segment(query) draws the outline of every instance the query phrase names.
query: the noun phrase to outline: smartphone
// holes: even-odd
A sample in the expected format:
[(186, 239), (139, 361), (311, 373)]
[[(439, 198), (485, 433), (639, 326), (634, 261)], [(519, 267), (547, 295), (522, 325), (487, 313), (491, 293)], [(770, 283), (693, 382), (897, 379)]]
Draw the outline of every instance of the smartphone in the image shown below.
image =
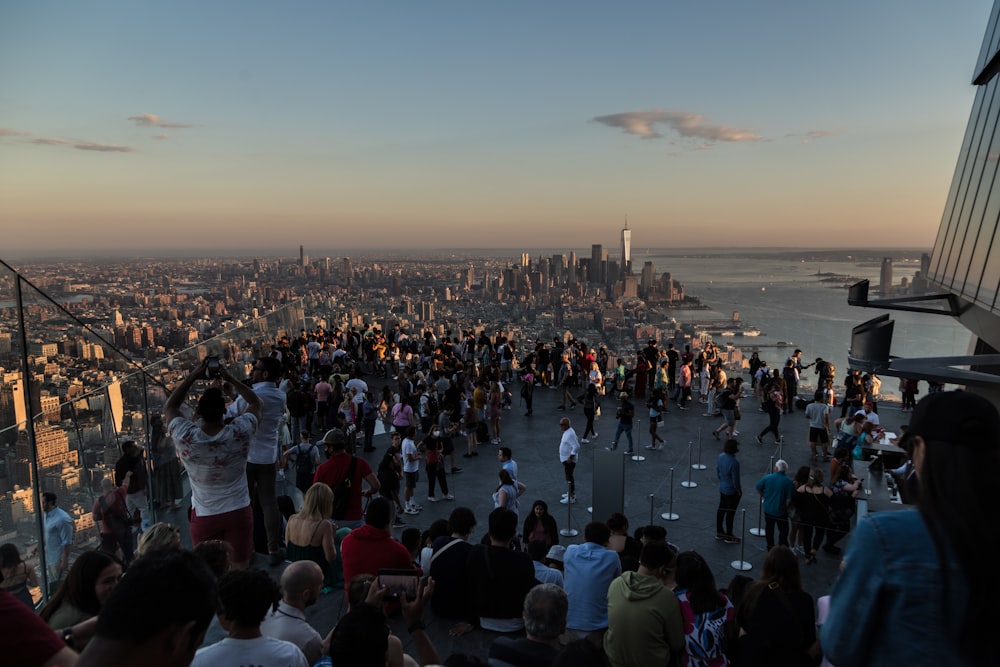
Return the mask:
[(206, 373), (209, 378), (217, 378), (221, 376), (221, 370), (219, 358), (216, 356), (209, 356), (207, 362), (207, 369)]
[(412, 600), (416, 599), (418, 583), (418, 574), (416, 570), (406, 569), (380, 569), (378, 572), (378, 579), (380, 587), (384, 589), (388, 589), (385, 599), (391, 600), (399, 599), (404, 594), (408, 600)]

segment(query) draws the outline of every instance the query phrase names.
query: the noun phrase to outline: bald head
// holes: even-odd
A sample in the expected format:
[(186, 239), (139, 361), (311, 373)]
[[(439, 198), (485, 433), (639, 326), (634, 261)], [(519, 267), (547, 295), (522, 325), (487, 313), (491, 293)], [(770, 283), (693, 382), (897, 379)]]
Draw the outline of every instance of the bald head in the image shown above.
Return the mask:
[(283, 600), (288, 603), (301, 609), (315, 602), (323, 583), (324, 575), (322, 570), (318, 564), (312, 561), (303, 560), (290, 563), (283, 572), (280, 581)]

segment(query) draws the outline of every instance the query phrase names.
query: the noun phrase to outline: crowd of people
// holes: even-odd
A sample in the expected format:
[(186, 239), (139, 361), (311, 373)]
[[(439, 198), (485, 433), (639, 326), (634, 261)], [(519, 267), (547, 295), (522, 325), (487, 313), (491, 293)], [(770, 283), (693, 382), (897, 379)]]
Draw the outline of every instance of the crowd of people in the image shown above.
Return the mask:
[[(687, 410), (696, 393), (707, 414), (724, 418), (714, 435), (726, 434), (717, 465), (720, 493), (716, 538), (734, 544), (733, 513), (743, 490), (738, 458), (742, 378), (728, 378), (715, 348), (658, 351), (655, 341), (639, 352), (635, 369), (607, 368), (608, 356), (574, 340), (536, 345), (524, 355), (502, 335), (443, 338), (351, 329), (281, 342), (255, 361), (249, 384), (206, 359), (177, 385), (164, 407), (163, 427), (188, 475), (191, 488), (190, 529), (195, 556), (181, 549), (179, 530), (167, 524), (145, 525), (136, 551), (125, 520), (146, 510), (151, 496), (140, 447), (126, 447), (115, 479), (106, 479), (93, 511), (101, 520), (102, 548), (69, 560), (71, 541), (55, 497), (45, 497), (47, 561), (57, 588), (38, 617), (57, 631), (22, 647), (73, 664), (65, 648), (84, 649), (77, 665), (135, 654), (139, 647), (165, 646), (161, 664), (205, 664), (236, 659), (262, 664), (435, 664), (441, 661), (420, 620), (425, 604), (457, 637), (476, 628), (495, 633), (488, 664), (815, 665), (824, 653), (836, 664), (888, 664), (895, 655), (934, 650), (962, 664), (991, 664), (997, 653), (980, 635), (985, 612), (971, 586), (998, 593), (973, 537), (997, 520), (986, 515), (979, 487), (948, 494), (960, 466), (998, 457), (1000, 426), (994, 407), (970, 393), (933, 393), (916, 405), (903, 441), (916, 475), (916, 508), (859, 521), (818, 638), (815, 601), (802, 588), (798, 562), (815, 563), (817, 549), (839, 555), (862, 481), (852, 471), (853, 451), (878, 428), (876, 376), (848, 375), (841, 418), (831, 425), (833, 365), (816, 360), (819, 388), (805, 406), (796, 401), (803, 367), (798, 349), (780, 372), (757, 367), (750, 384), (770, 422), (756, 440), (770, 432), (780, 442), (780, 416), (804, 410), (814, 464), (791, 474), (784, 459), (754, 485), (762, 498), (768, 552), (758, 581), (738, 576), (721, 590), (703, 556), (668, 543), (662, 526), (644, 526), (631, 533), (623, 514), (586, 525), (582, 544), (560, 545), (556, 522), (544, 500), (521, 506), (527, 487), (520, 479), (512, 447), (501, 446), (504, 411), (513, 409), (512, 390), (519, 379), (526, 417), (534, 414), (530, 394), (540, 387), (559, 390), (563, 412), (582, 402), (588, 437), (609, 388), (618, 395), (613, 450), (624, 436), (630, 454), (636, 403), (647, 396), (651, 435), (669, 406)], [(417, 499), (421, 465), (425, 470), (428, 502), (454, 501), (447, 478), (459, 473), (454, 442), (464, 435), (470, 460), (486, 441), (497, 446), (498, 472), (487, 529), (478, 544), (470, 542), (478, 522), (471, 508), (456, 506), (446, 523), (392, 536), (422, 510)], [(163, 628), (125, 634), (121, 610), (180, 574), (203, 584), (191, 609), (162, 608)], [(899, 593), (895, 563), (914, 570), (936, 566), (948, 576), (917, 580), (939, 628), (920, 638), (907, 617), (916, 592)], [(350, 606), (335, 626), (320, 633), (306, 621), (305, 609), (334, 587), (343, 587)], [(565, 414), (558, 454), (569, 487), (561, 502), (576, 503), (574, 470), (582, 442)], [(17, 554), (1, 548), (5, 608), (32, 576)], [(277, 476), (290, 465), (304, 500), (298, 512), (283, 512), (275, 492)], [(379, 420), (392, 437), (376, 469), (354, 451), (374, 451), (372, 437)], [(857, 634), (852, 596), (864, 594), (866, 621), (901, 635), (888, 641), (872, 626)], [(387, 629), (386, 615), (404, 616), (417, 661)], [(280, 577), (253, 566), (256, 528), (271, 567), (285, 567)], [(415, 586), (396, 592), (388, 573), (412, 573)], [(375, 374), (392, 381), (378, 397), (363, 378)], [(485, 664), (487, 656), (451, 656), (446, 664)], [(207, 381), (191, 414), (185, 403), (201, 380)], [(913, 533), (923, 541), (910, 552), (901, 545)], [(952, 459), (942, 454), (954, 445), (964, 453)], [(217, 640), (196, 651), (207, 634)]]

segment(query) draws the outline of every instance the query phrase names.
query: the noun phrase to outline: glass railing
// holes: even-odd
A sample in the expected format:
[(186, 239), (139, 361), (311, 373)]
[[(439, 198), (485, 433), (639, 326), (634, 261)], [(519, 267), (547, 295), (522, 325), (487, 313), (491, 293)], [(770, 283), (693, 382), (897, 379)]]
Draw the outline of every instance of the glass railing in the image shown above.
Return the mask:
[(79, 552), (100, 546), (100, 533), (92, 515), (104, 477), (114, 478), (115, 463), (122, 457), (122, 443), (133, 440), (143, 448), (149, 483), (149, 522), (157, 521), (161, 507), (172, 501), (180, 470), (160, 415), (170, 387), (207, 355), (219, 356), (235, 377), (248, 377), (255, 357), (268, 354), (273, 343), (283, 336), (295, 337), (305, 323), (300, 300), (280, 307), (260, 317), (226, 326), (224, 331), (205, 339), (195, 326), (178, 325), (175, 340), (192, 341), (177, 353), (143, 345), (142, 332), (131, 325), (102, 329), (90, 323), (95, 305), (55, 300), (0, 261), (0, 517), (0, 544), (13, 544), (20, 555), (37, 572), (40, 585), (31, 590), (35, 602), (41, 601), (59, 577), (57, 551), (46, 552), (44, 494), (55, 494), (57, 507), (68, 514), (74, 526), (70, 560)]

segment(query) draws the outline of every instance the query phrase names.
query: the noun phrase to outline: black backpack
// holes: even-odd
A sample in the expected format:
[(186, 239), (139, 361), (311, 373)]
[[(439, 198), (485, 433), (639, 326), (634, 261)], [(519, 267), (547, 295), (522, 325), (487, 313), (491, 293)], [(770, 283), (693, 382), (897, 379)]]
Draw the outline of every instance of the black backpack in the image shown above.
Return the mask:
[(333, 487), (334, 498), (333, 503), (333, 509), (331, 517), (335, 519), (342, 519), (350, 506), (353, 481), (353, 477), (357, 466), (357, 458), (352, 455), (350, 464), (345, 479)]

